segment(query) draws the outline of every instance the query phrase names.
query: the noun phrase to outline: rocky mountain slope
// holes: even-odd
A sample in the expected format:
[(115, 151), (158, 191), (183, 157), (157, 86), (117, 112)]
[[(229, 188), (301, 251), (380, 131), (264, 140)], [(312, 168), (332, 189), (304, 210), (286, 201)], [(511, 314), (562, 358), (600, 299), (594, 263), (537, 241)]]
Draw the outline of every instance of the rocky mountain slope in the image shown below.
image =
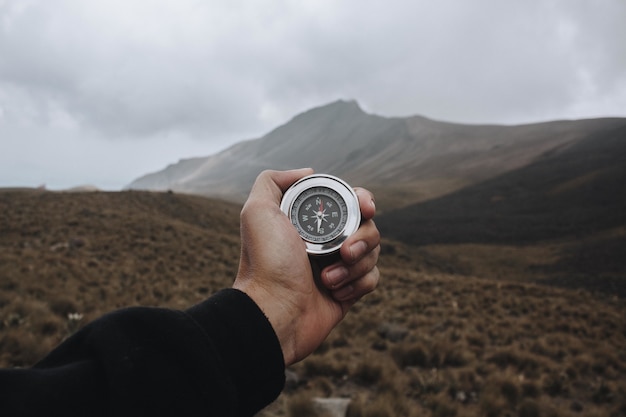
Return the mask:
[(285, 169), (310, 166), (318, 171), (338, 175), (354, 185), (366, 186), (397, 197), (410, 190), (409, 202), (431, 198), (527, 165), (542, 155), (585, 139), (598, 132), (626, 122), (621, 119), (605, 119), (551, 122), (518, 126), (468, 125), (440, 122), (417, 116), (402, 118), (389, 118), (365, 113), (355, 101), (338, 101), (298, 115), (288, 122), (258, 139), (242, 142), (212, 156), (182, 160), (160, 171), (140, 177), (128, 185), (129, 189), (160, 190), (172, 190), (243, 201), (256, 175), (263, 169)]

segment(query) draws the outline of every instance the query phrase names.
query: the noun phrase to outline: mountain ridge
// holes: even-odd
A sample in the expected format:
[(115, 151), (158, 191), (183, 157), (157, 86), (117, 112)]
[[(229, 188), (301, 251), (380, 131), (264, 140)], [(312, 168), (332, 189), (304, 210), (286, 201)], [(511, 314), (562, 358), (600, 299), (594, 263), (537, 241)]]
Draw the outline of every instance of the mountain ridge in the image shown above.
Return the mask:
[(422, 199), (431, 198), (487, 179), (526, 165), (547, 152), (553, 152), (585, 138), (597, 131), (626, 123), (626, 119), (615, 118), (556, 121), (513, 126), (497, 125), (470, 125), (436, 121), (422, 116), (398, 117), (384, 117), (364, 112), (356, 101), (339, 100), (301, 113), (257, 139), (246, 140), (210, 156), (182, 160), (159, 171), (140, 177), (129, 184), (127, 188), (161, 191), (170, 190), (221, 198), (240, 202), (244, 200), (256, 176), (264, 169), (288, 169), (309, 166), (318, 171), (340, 176), (352, 184), (381, 189), (399, 185), (413, 191), (422, 189)]
[[(626, 225), (626, 164), (626, 125), (580, 141), (548, 152), (530, 164), (438, 198), (389, 211), (378, 217), (377, 223), (381, 229), (399, 240), (413, 245), (463, 243), (492, 243), (503, 244), (531, 242), (579, 236), (584, 233), (583, 229), (594, 232)], [(402, 224), (396, 222), (400, 217)]]

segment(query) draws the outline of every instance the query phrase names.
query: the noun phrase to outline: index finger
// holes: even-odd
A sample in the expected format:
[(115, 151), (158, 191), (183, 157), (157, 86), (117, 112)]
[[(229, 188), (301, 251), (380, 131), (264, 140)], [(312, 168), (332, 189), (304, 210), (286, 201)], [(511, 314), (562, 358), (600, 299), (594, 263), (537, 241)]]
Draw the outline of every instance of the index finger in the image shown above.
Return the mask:
[(365, 188), (359, 187), (355, 187), (354, 190), (357, 195), (359, 202), (361, 214), (363, 221), (369, 220), (374, 217), (376, 211), (375, 202), (375, 198), (373, 194)]

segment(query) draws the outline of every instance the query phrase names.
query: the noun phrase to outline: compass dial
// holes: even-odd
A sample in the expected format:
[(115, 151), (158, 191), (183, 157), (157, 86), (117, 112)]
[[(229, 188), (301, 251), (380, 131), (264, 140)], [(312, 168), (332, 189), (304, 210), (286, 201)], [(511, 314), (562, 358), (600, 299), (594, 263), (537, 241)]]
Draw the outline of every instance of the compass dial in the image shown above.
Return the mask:
[(335, 191), (326, 187), (314, 187), (302, 192), (296, 199), (292, 206), (290, 215), (292, 222), (302, 237), (309, 242), (324, 243), (331, 241), (339, 235), (345, 227), (347, 218), (347, 207), (343, 198)]
[(350, 186), (340, 179), (326, 174), (314, 174), (298, 181), (285, 192), (281, 205), (281, 209), (288, 217), (306, 244), (308, 253), (314, 255), (323, 255), (337, 251), (345, 239), (357, 230), (360, 223), (360, 211), (358, 203), (358, 198)]

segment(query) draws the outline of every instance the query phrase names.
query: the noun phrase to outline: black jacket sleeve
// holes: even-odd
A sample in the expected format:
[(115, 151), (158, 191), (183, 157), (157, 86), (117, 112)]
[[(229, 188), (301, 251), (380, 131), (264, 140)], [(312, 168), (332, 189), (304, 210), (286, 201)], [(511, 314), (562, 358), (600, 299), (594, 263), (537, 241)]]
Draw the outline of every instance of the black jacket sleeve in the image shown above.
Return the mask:
[(251, 416), (276, 398), (284, 386), (284, 361), (278, 340), (269, 322), (255, 303), (242, 292), (228, 288), (186, 311), (139, 307), (124, 309), (108, 314), (86, 326), (63, 343), (31, 369), (0, 370), (0, 416), (39, 416), (43, 415), (90, 416)]

